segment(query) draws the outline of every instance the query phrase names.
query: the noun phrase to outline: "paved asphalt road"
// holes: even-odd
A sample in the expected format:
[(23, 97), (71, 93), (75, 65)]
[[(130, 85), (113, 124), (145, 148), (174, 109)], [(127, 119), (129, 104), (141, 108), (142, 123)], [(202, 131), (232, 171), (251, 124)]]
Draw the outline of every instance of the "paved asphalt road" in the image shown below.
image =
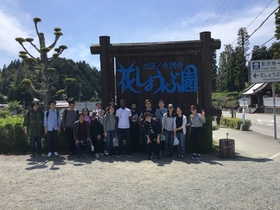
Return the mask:
[[(273, 114), (259, 114), (255, 113), (253, 114), (245, 113), (245, 119), (247, 119), (251, 120), (252, 124), (250, 130), (263, 134), (274, 137), (274, 121)], [(280, 115), (276, 115), (277, 136), (278, 139), (280, 139)], [(229, 117), (231, 116), (230, 111), (223, 111), (223, 116), (225, 117)], [(236, 117), (238, 118), (242, 118), (242, 113), (236, 113)]]

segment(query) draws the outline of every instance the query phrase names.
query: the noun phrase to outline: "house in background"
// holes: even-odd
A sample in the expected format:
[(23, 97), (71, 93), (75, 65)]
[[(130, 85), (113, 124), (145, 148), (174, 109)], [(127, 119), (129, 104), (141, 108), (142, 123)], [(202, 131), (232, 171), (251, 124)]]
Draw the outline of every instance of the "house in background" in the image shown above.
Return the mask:
[(271, 86), (270, 83), (253, 83), (253, 84), (243, 91), (243, 96), (244, 94), (247, 98), (247, 103), (251, 113), (252, 113), (256, 112), (261, 113), (265, 112), (264, 108), (264, 98), (271, 98), (272, 96)]

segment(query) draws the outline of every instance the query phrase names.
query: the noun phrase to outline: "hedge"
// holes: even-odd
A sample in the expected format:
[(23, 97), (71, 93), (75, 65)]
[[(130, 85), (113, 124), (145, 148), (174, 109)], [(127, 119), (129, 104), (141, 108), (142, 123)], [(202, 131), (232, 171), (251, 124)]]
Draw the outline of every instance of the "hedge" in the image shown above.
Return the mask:
[[(222, 117), (220, 123), (222, 125), (232, 128), (239, 130), (240, 128), (243, 123), (242, 124), (242, 119), (240, 118), (234, 118), (226, 117)], [(250, 129), (250, 128), (252, 124), (250, 120), (246, 119), (245, 120), (245, 124), (248, 129)]]

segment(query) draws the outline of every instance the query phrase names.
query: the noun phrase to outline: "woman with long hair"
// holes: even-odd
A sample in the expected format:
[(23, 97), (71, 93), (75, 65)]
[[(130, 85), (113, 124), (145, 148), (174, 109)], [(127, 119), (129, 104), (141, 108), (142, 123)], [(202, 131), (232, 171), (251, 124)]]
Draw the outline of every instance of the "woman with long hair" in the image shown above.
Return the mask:
[(176, 116), (174, 119), (174, 138), (176, 138), (179, 140), (178, 149), (178, 157), (180, 158), (184, 158), (185, 154), (185, 139), (186, 129), (187, 119), (185, 115), (184, 116), (180, 107), (177, 107), (176, 110)]

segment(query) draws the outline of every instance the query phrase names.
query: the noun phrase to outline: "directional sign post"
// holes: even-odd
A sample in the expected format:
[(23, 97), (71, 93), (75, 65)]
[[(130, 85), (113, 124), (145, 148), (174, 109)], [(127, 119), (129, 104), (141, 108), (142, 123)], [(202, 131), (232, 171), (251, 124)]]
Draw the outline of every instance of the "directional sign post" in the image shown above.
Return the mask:
[(275, 83), (273, 82), (280, 82), (280, 60), (278, 59), (276, 60), (251, 60), (250, 63), (250, 73), (251, 77), (250, 78), (252, 83), (262, 82), (266, 82), (268, 83), (272, 82), (273, 106), (274, 124), (274, 138), (277, 139), (277, 135), (276, 116), (275, 97)]
[(250, 78), (252, 83), (263, 82), (280, 82), (280, 60), (278, 59), (276, 60), (251, 60), (250, 63)]

